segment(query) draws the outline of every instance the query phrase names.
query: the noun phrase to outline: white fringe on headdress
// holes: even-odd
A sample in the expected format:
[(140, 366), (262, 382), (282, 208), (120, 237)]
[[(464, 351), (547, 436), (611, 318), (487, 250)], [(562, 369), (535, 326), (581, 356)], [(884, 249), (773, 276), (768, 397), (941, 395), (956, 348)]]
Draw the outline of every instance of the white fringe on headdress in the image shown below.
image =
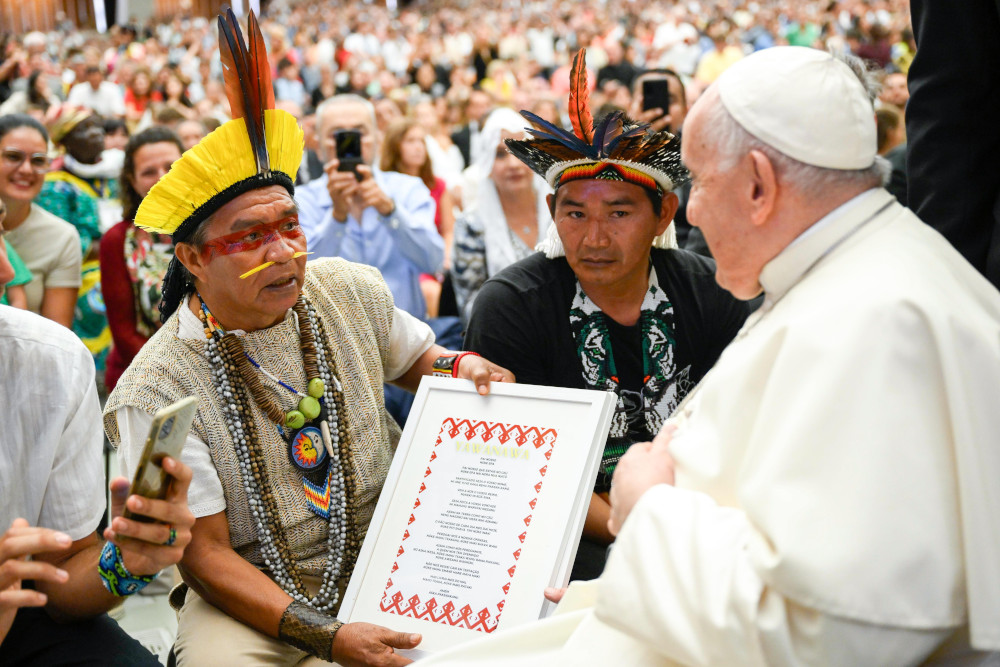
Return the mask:
[[(535, 250), (544, 253), (548, 259), (552, 259), (565, 256), (565, 251), (554, 222), (549, 228), (546, 237), (536, 245)], [(652, 247), (662, 249), (677, 249), (678, 247), (675, 230), (673, 221), (671, 222), (666, 231), (653, 239)]]

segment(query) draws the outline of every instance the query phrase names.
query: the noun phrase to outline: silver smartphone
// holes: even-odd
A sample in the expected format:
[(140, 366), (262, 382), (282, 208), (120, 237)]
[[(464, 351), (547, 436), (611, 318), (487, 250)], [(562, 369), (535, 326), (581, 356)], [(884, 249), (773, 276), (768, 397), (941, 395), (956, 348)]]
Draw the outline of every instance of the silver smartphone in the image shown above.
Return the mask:
[[(192, 396), (176, 402), (158, 411), (154, 416), (142, 455), (130, 488), (129, 495), (138, 495), (153, 499), (165, 499), (169, 485), (169, 474), (161, 468), (163, 459), (168, 456), (178, 460), (191, 427), (198, 405), (198, 399)], [(153, 521), (141, 515), (135, 515), (126, 508), (123, 516), (139, 521)]]

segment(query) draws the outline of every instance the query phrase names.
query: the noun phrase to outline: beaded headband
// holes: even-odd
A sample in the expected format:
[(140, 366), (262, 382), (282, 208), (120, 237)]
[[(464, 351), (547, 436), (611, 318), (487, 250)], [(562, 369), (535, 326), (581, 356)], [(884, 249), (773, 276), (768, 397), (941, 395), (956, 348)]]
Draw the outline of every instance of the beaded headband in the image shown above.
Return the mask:
[(614, 162), (592, 162), (567, 167), (558, 175), (556, 183), (557, 188), (565, 183), (576, 180), (587, 180), (591, 179), (627, 182), (635, 184), (645, 188), (653, 190), (662, 195), (663, 190), (653, 177), (628, 165)]

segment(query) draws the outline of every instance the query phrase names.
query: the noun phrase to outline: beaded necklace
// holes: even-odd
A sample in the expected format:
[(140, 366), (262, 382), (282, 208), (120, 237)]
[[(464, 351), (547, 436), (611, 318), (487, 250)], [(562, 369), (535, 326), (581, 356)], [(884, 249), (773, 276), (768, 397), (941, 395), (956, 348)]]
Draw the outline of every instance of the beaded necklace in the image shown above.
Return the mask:
[[(227, 426), (235, 446), (251, 513), (256, 525), (263, 560), (279, 586), (295, 600), (323, 612), (331, 611), (338, 605), (340, 596), (337, 581), (342, 573), (351, 571), (361, 544), (348, 517), (354, 515), (355, 480), (349, 464), (350, 452), (343, 412), (342, 386), (331, 369), (325, 346), (315, 342), (325, 340), (321, 322), (310, 304), (301, 296), (294, 306), (305, 368), (311, 389), (316, 386), (315, 378), (323, 383), (322, 401), (330, 409), (321, 409), (316, 416), (320, 418), (318, 433), (328, 456), (324, 486), (320, 487), (307, 477), (303, 477), (304, 492), (312, 510), (328, 522), (327, 559), (318, 593), (313, 597), (303, 583), (298, 566), (291, 554), (268, 477), (255, 422), (249, 404), (250, 399), (279, 426), (287, 422), (287, 414), (266, 393), (250, 359), (239, 337), (223, 330), (202, 301), (201, 318), (205, 327), (206, 341), (205, 353), (212, 368), (216, 388), (222, 402)], [(239, 376), (240, 382), (233, 382), (234, 376)]]

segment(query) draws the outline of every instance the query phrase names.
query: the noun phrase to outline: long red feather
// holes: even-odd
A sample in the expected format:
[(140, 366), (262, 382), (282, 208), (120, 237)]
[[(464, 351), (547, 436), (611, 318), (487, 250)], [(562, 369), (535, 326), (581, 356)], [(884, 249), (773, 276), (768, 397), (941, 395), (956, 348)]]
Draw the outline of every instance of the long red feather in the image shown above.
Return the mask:
[(220, 56), (224, 69), (225, 89), (230, 102), (233, 118), (244, 118), (248, 136), (254, 155), (258, 173), (263, 173), (270, 169), (266, 143), (264, 111), (274, 107), (274, 96), (269, 64), (263, 39), (256, 17), (250, 12), (248, 23), (248, 31), (250, 38), (250, 50), (248, 50), (234, 13), (229, 9), (225, 16), (219, 16), (220, 42)]
[(271, 70), (264, 41), (259, 24), (252, 9), (249, 13), (248, 26), (248, 32), (250, 40), (249, 57), (250, 57), (251, 77), (256, 73), (256, 78), (260, 92), (259, 98), (261, 102), (261, 111), (275, 108), (275, 100), (271, 74)]
[(249, 48), (247, 61), (251, 95), (248, 104), (248, 113), (247, 122), (255, 125), (253, 136), (259, 137), (261, 144), (254, 146), (258, 156), (258, 163), (265, 171), (270, 168), (266, 144), (265, 110), (274, 108), (274, 91), (271, 80), (271, 71), (264, 40), (257, 20), (252, 10), (249, 12), (248, 25)]
[(588, 76), (585, 59), (585, 48), (581, 48), (575, 56), (573, 62), (570, 75), (570, 88), (568, 110), (573, 129), (577, 136), (589, 144), (593, 141), (594, 120), (589, 107), (589, 97)]

